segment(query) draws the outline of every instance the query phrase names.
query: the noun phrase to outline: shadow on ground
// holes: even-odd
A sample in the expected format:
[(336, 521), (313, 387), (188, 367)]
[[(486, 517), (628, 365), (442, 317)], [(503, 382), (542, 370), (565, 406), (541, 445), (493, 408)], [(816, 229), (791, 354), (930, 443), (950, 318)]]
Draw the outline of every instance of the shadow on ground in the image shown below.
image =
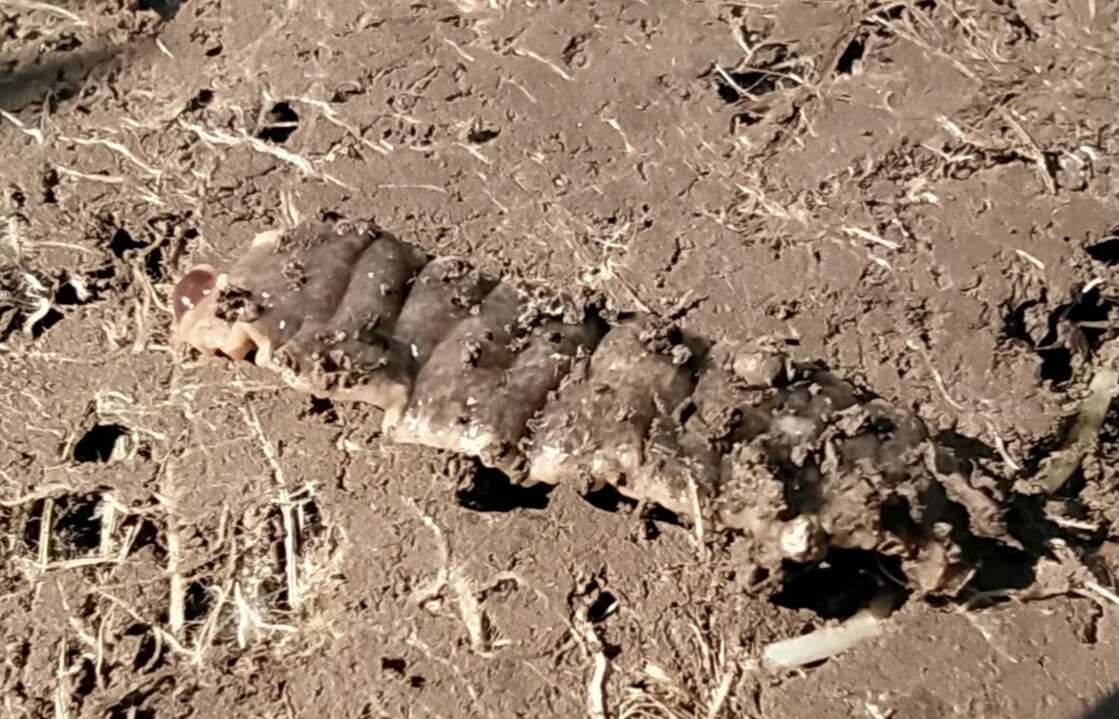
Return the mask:
[(113, 47), (77, 51), (62, 57), (51, 59), (31, 66), (21, 67), (8, 75), (0, 78), (0, 110), (15, 112), (50, 95), (57, 101), (64, 101), (76, 95), (85, 81), (90, 78), (94, 71), (119, 54), (121, 48)]
[(1119, 718), (1119, 689), (1115, 689), (1079, 719), (1115, 719)]

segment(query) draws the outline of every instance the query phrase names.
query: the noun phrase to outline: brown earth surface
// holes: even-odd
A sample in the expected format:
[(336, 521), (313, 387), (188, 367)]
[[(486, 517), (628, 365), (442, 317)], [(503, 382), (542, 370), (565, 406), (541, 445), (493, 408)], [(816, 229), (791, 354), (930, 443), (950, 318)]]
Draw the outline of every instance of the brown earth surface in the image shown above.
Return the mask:
[[(0, 699), (5, 717), (869, 717), (1048, 717), (1082, 719), (1119, 716), (1119, 601), (1114, 592), (1118, 415), (1109, 413), (1096, 447), (1060, 491), (1046, 497), (1030, 480), (1057, 445), (1096, 368), (1115, 356), (1111, 314), (1119, 262), (1119, 195), (1111, 182), (1119, 88), (1119, 5), (1098, 0), (921, 0), (914, 2), (545, 1), (173, 0), (43, 2), (0, 0), (0, 373), (0, 639)], [(837, 556), (812, 567), (788, 567), (784, 592), (761, 591), (745, 544), (733, 537), (697, 535), (664, 513), (558, 488), (549, 494), (514, 488), (455, 455), (382, 442), (374, 409), (301, 397), (263, 370), (196, 355), (169, 343), (171, 287), (193, 263), (228, 264), (259, 230), (301, 218), (371, 220), (430, 253), (468, 255), (481, 269), (603, 291), (616, 307), (676, 315), (688, 330), (709, 337), (763, 338), (804, 361), (815, 360), (919, 416), (944, 439), (966, 447), (996, 485), (1016, 488), (1007, 522), (1030, 558), (952, 597), (909, 600), (884, 623), (885, 634), (815, 666), (779, 673), (759, 665), (763, 647), (851, 615), (852, 586), (890, 578), (876, 555)]]

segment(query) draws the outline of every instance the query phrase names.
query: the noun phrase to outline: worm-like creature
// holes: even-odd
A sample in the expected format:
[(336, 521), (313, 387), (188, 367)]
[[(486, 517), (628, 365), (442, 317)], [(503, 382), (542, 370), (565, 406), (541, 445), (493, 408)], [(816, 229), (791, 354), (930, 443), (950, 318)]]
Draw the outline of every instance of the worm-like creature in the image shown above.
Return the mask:
[(932, 441), (916, 416), (896, 410), (818, 366), (793, 363), (779, 354), (744, 350), (742, 343), (706, 343), (655, 316), (599, 314), (593, 302), (526, 282), (483, 276), (465, 259), (434, 258), (378, 229), (308, 222), (290, 230), (263, 232), (225, 273), (205, 264), (188, 271), (174, 287), (175, 339), (202, 352), (246, 359), (278, 373), (291, 387), (319, 397), (367, 402), (383, 410), (383, 433), (390, 441), (423, 445), (468, 455), (522, 483), (571, 484), (584, 491), (610, 484), (626, 497), (657, 504), (704, 528), (738, 530), (753, 540), (758, 565), (777, 567), (784, 561), (816, 561), (832, 547), (871, 550), (900, 557), (912, 588), (924, 593), (956, 591), (974, 572), (976, 548), (1003, 539), (997, 497), (975, 488), (971, 463)]

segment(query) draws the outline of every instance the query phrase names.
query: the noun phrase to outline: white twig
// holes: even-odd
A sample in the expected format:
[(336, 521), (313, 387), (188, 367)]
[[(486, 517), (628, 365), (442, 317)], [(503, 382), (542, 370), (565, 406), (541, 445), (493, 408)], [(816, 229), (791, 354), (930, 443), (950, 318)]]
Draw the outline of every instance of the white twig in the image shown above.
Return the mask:
[(12, 123), (19, 131), (33, 138), (37, 144), (43, 144), (44, 140), (42, 131), (36, 128), (29, 127), (15, 116), (5, 110), (0, 110), (0, 116)]
[(283, 470), (274, 447), (265, 434), (258, 416), (252, 406), (241, 407), (241, 413), (246, 424), (257, 438), (266, 459), (272, 470), (273, 478), (281, 488), (278, 500), (285, 536), (284, 543), (285, 573), (289, 605), (293, 608), (298, 608), (300, 601), (300, 591), (295, 553), (296, 539), (295, 523), (292, 514), (292, 503), (287, 489)]
[(857, 227), (849, 226), (844, 226), (842, 231), (849, 236), (858, 238), (895, 250), (901, 247), (899, 243), (884, 238), (874, 233)]

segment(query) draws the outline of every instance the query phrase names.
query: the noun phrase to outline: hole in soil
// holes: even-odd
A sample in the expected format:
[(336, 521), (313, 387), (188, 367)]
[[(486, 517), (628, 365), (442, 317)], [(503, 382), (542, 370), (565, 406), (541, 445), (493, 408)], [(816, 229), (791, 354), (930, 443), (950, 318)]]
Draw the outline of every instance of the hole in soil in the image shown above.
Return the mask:
[(795, 59), (784, 45), (768, 45), (757, 52), (751, 59), (751, 68), (747, 70), (722, 72), (714, 71), (709, 75), (715, 78), (717, 95), (728, 104), (733, 104), (745, 99), (755, 99), (773, 92), (797, 84), (788, 75), (788, 66), (794, 63)]
[[(147, 275), (157, 281), (165, 278), (163, 263), (165, 247), (176, 242), (182, 243), (197, 237), (197, 230), (187, 229), (182, 232), (181, 239), (177, 240), (166, 234), (162, 237), (158, 237), (147, 243), (136, 240), (125, 228), (117, 228), (108, 246), (116, 258), (127, 261), (137, 254), (141, 255)], [(150, 221), (148, 226), (158, 233), (166, 233), (166, 221), (173, 223), (182, 223), (189, 217), (189, 213), (187, 218), (175, 217), (160, 217)]]
[(468, 141), (475, 144), (482, 144), (490, 141), (499, 136), (500, 132), (499, 130), (484, 128), (471, 129), (467, 136)]
[[(1099, 288), (1094, 288), (1087, 292), (1076, 291), (1073, 295), (1068, 312), (1067, 319), (1074, 324), (1081, 323), (1099, 323), (1107, 321), (1113, 305), (1101, 295)], [(1081, 326), (1077, 328), (1090, 349), (1094, 350), (1098, 348), (1103, 337), (1108, 332), (1105, 328)]]
[(118, 424), (98, 424), (89, 430), (75, 445), (73, 449), (73, 458), (77, 463), (94, 462), (108, 462), (112, 457), (115, 449), (120, 441), (129, 434), (127, 428)]
[(48, 330), (60, 322), (65, 317), (62, 313), (52, 307), (32, 328), (31, 334), (34, 339), (38, 339)]
[(670, 510), (655, 504), (646, 505), (641, 517), (655, 528), (655, 523), (671, 524), (676, 526), (691, 527), (691, 522), (684, 523), (676, 513)]
[(343, 104), (353, 97), (364, 94), (364, 90), (359, 84), (351, 82), (347, 82), (335, 89), (331, 97), (331, 102), (337, 104)]
[(193, 581), (187, 587), (184, 593), (184, 620), (193, 621), (204, 618), (208, 613), (212, 603), (212, 598), (207, 586), (199, 581)]
[[(729, 104), (737, 102), (743, 97), (736, 87), (721, 79), (718, 84), (717, 91), (718, 96), (725, 102)], [(749, 73), (729, 73), (730, 77), (739, 88), (744, 87), (749, 77)]]
[(179, 10), (182, 4), (182, 0), (138, 0), (136, 7), (142, 11), (152, 11), (156, 13), (164, 20), (168, 20), (174, 17)]
[[(93, 692), (96, 687), (96, 672), (94, 663), (90, 659), (86, 659), (81, 662), (79, 671), (75, 683), (74, 690), (77, 695), (81, 697), (87, 696)], [(80, 659), (76, 652), (71, 652), (69, 659), (71, 665)]]
[(1113, 235), (1102, 241), (1086, 248), (1087, 253), (1091, 259), (1109, 266), (1119, 264), (1119, 228), (1116, 228), (1109, 232), (1109, 235)]
[[(1076, 357), (1088, 358), (1098, 349), (1108, 333), (1114, 331), (1108, 324), (1113, 304), (1102, 295), (1097, 287), (1086, 292), (1074, 287), (1068, 300), (1049, 312), (1045, 318), (1044, 336), (1038, 339), (1038, 327), (1031, 332), (1027, 325), (1029, 313), (1042, 302), (1030, 301), (1015, 308), (1004, 320), (1004, 332), (1008, 337), (1028, 342), (1035, 350), (1042, 361), (1040, 372), (1042, 379), (1057, 385), (1068, 382), (1074, 374), (1073, 364)], [(1036, 326), (1041, 321), (1036, 316), (1033, 321)]]
[(865, 43), (861, 38), (857, 37), (851, 40), (837, 61), (835, 70), (837, 74), (851, 74), (859, 61), (863, 58), (865, 51)]
[(1013, 306), (1003, 319), (1003, 334), (1010, 339), (1024, 341), (1032, 346), (1034, 342), (1027, 325), (1027, 317), (1032, 309), (1044, 304), (1043, 300), (1035, 299), (1026, 301)]
[(56, 169), (49, 167), (45, 169), (41, 178), (41, 191), (43, 204), (56, 204), (58, 200), (55, 188), (59, 186), (61, 181), (58, 173)]
[(146, 548), (150, 548), (152, 559), (162, 564), (166, 559), (166, 549), (159, 543), (160, 535), (159, 530), (155, 523), (146, 519), (139, 519), (139, 528), (132, 543), (129, 556), (132, 556)]
[(409, 678), (409, 683), (410, 687), (417, 689), (421, 689), (425, 686), (426, 682), (426, 678), (422, 676), (418, 675), (414, 675)]
[(475, 469), (471, 485), (456, 492), (456, 500), (461, 506), (475, 511), (490, 512), (507, 512), (519, 509), (544, 509), (548, 506), (554, 486), (545, 484), (530, 486), (514, 485), (506, 475), (498, 470), (486, 467), (475, 459), (474, 465)]
[(109, 245), (111, 252), (119, 259), (124, 259), (126, 253), (130, 251), (143, 249), (146, 245), (135, 240), (129, 232), (123, 228), (118, 228), (111, 239)]
[(995, 449), (981, 440), (950, 430), (943, 430), (936, 435), (935, 439), (936, 443), (954, 451), (958, 458), (962, 458), (978, 460), (992, 459), (997, 456)]
[(141, 636), (138, 649), (132, 663), (133, 671), (149, 670), (155, 667), (160, 659), (156, 652), (161, 652), (161, 644), (157, 642), (154, 635), (145, 625), (133, 625), (126, 634), (133, 636)]
[[(63, 495), (54, 499), (50, 515), (50, 559), (65, 559), (99, 549), (102, 524), (100, 520), (101, 496), (96, 494), (80, 496)], [(23, 540), (30, 552), (37, 553), (40, 549), (40, 538), (43, 533), (43, 523), (48, 499), (41, 499), (34, 503), (23, 529)]]
[(982, 558), (977, 563), (977, 572), (965, 588), (963, 596), (968, 596), (969, 592), (975, 592), (983, 594), (1025, 589), (1035, 582), (1035, 557), (1025, 551), (983, 538), (978, 538), (972, 550)]
[(1060, 347), (1041, 351), (1042, 363), (1040, 373), (1043, 380), (1056, 384), (1063, 384), (1069, 381), (1073, 376), (1072, 363), (1072, 352), (1067, 348)]
[(381, 662), (381, 669), (384, 671), (391, 671), (401, 676), (405, 675), (407, 667), (406, 661), (402, 658), (396, 657), (382, 657)]
[(782, 587), (771, 599), (775, 605), (790, 609), (808, 609), (825, 619), (843, 619), (851, 616), (864, 607), (884, 588), (896, 594), (895, 607), (900, 606), (910, 593), (897, 585), (896, 580), (904, 581), (900, 558), (884, 556), (868, 550), (831, 549), (824, 560), (812, 565), (786, 563)]
[(299, 116), (287, 102), (278, 102), (272, 107), (267, 116), (267, 124), (258, 132), (257, 137), (262, 140), (276, 144), (284, 144), (298, 127)]
[(39, 499), (33, 504), (24, 524), (23, 533), (23, 539), (24, 543), (30, 552), (35, 553), (39, 551), (39, 540), (42, 530), (43, 512), (46, 500)]
[(333, 423), (338, 421), (338, 415), (334, 404), (331, 400), (324, 398), (311, 397), (308, 406), (300, 412), (300, 419), (315, 417), (320, 419), (326, 423)]
[[(54, 504), (51, 508), (48, 529), (50, 534), (48, 559), (67, 559), (88, 554), (101, 549), (101, 494), (65, 495), (54, 497)], [(43, 521), (49, 499), (35, 501), (23, 526), (23, 541), (30, 552), (39, 552), (39, 539), (44, 533)]]
[(598, 623), (606, 619), (608, 613), (616, 604), (616, 597), (611, 593), (603, 590), (588, 609), (587, 614), (588, 620), (593, 623)]
[(214, 94), (212, 90), (205, 88), (197, 93), (187, 104), (185, 108), (185, 112), (197, 112), (209, 106), (213, 100)]
[(102, 523), (100, 518), (101, 496), (92, 494), (79, 497), (64, 496), (56, 499), (54, 512), (55, 522), (52, 532), (52, 543), (58, 547), (72, 550), (73, 554), (84, 554), (100, 549)]
[(959, 471), (968, 475), (987, 462), (1000, 458), (994, 448), (981, 441), (946, 429), (936, 434), (933, 439), (935, 446), (933, 457), (937, 471), (949, 474)]
[(93, 299), (92, 293), (80, 277), (64, 272), (61, 277), (54, 298), (54, 303), (61, 306), (73, 306), (86, 304)]

